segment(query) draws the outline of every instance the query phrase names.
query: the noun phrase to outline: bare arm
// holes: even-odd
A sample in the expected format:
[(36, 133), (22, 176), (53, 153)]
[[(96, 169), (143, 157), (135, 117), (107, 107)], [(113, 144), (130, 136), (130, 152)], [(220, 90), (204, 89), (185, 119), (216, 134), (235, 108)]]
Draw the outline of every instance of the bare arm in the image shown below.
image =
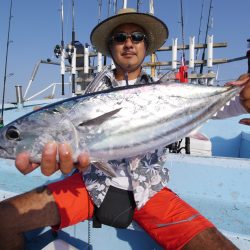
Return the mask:
[[(250, 112), (250, 74), (248, 73), (240, 76), (237, 81), (228, 83), (229, 85), (244, 86), (240, 94), (240, 100), (242, 105), (249, 114)], [(250, 118), (244, 118), (239, 121), (239, 123), (246, 125), (250, 125)]]

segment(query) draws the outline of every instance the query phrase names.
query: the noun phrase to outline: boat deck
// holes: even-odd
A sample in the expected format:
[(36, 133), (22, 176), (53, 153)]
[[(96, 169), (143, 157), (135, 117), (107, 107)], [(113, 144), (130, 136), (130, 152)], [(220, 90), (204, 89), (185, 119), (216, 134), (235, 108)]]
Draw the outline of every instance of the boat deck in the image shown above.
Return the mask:
[[(250, 185), (249, 179), (250, 175), (250, 159), (195, 156), (169, 154), (166, 166), (170, 172), (170, 176), (169, 187), (209, 219), (228, 237), (241, 249), (245, 250), (250, 249)], [(101, 229), (92, 228), (91, 222), (90, 241), (92, 249), (102, 249), (104, 245), (109, 249), (162, 249), (136, 225), (132, 225), (127, 229), (117, 229), (103, 225)], [(56, 243), (60, 245), (58, 249), (62, 249), (60, 244), (66, 244), (59, 241), (54, 241), (60, 239), (78, 249), (87, 249), (88, 243), (88, 221), (59, 231), (57, 238), (49, 228), (34, 231), (27, 234), (28, 249), (53, 249)], [(39, 169), (26, 176), (21, 175), (15, 168), (12, 161), (6, 160), (5, 166), (0, 166), (0, 181), (1, 199), (6, 198), (14, 193), (21, 193), (48, 182), (61, 178), (61, 174), (57, 173), (48, 178), (40, 174)], [(10, 179), (15, 180), (10, 183)]]

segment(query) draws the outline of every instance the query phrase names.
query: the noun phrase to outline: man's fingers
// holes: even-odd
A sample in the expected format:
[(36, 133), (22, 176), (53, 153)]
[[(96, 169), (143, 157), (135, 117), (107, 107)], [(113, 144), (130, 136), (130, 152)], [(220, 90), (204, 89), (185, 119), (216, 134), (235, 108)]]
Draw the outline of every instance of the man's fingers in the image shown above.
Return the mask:
[(27, 174), (31, 172), (39, 166), (39, 164), (33, 163), (30, 162), (29, 153), (27, 152), (23, 152), (19, 154), (18, 154), (15, 161), (15, 164), (18, 170), (23, 174)]
[(78, 157), (78, 164), (77, 168), (82, 172), (84, 172), (88, 167), (90, 163), (90, 161), (88, 153), (85, 152), (81, 153)]
[(242, 86), (247, 83), (248, 80), (246, 79), (242, 79), (244, 80), (239, 80), (228, 82), (225, 84), (228, 86), (232, 86), (230, 85), (237, 86)]
[(227, 85), (242, 86), (249, 82), (250, 80), (250, 74), (248, 73), (241, 75), (236, 81), (232, 81), (225, 84)]
[(229, 82), (225, 85), (230, 86), (230, 85), (237, 86), (242, 86), (241, 92), (240, 93), (240, 97), (241, 103), (245, 109), (249, 112), (250, 112), (250, 74), (248, 73), (241, 75), (238, 79), (238, 80), (231, 82)]
[(250, 118), (244, 118), (240, 120), (239, 123), (241, 124), (250, 126)]
[[(57, 159), (57, 145), (54, 141), (46, 144), (42, 153), (41, 166), (41, 171), (45, 176), (49, 176), (56, 172), (59, 168), (63, 174), (68, 174), (73, 170), (74, 164), (73, 160), (71, 147), (67, 144), (59, 144), (58, 148), (59, 162), (58, 164)], [(15, 164), (18, 170), (23, 174), (27, 174), (31, 172), (39, 166), (39, 164), (31, 163), (29, 153), (25, 152), (21, 152), (16, 158)], [(89, 156), (86, 152), (79, 154), (77, 168), (81, 171), (85, 171), (89, 165), (90, 161), (89, 160)]]
[(239, 80), (250, 79), (250, 73), (245, 73), (241, 75), (240, 76), (238, 79)]
[(72, 151), (69, 145), (65, 144), (59, 144), (58, 153), (59, 151), (59, 156), (60, 170), (61, 170), (63, 174), (67, 174), (71, 172), (73, 169), (73, 162)]
[(42, 153), (41, 166), (41, 171), (45, 176), (49, 176), (51, 175), (58, 170), (58, 166), (56, 158), (57, 152), (57, 145), (55, 142), (51, 142), (46, 144)]

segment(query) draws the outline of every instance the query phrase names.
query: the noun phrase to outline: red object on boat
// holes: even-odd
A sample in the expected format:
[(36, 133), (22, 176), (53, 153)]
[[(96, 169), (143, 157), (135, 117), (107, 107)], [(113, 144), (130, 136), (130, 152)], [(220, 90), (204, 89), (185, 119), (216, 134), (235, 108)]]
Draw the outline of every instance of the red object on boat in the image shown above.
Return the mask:
[(175, 76), (177, 80), (178, 80), (182, 83), (188, 83), (188, 68), (185, 64), (184, 66), (180, 66), (179, 69), (179, 70), (176, 74)]

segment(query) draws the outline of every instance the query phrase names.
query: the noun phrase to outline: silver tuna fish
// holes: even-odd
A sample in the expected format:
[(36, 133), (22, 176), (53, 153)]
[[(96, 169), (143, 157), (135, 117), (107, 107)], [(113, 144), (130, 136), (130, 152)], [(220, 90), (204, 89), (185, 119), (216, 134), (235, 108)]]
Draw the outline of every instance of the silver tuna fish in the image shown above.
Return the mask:
[(46, 143), (50, 141), (65, 142), (69, 143), (73, 150), (75, 160), (80, 151), (87, 150), (92, 161), (104, 161), (133, 156), (170, 144), (183, 138), (210, 118), (219, 110), (233, 97), (239, 93), (240, 87), (211, 87), (188, 84), (181, 84), (170, 81), (166, 82), (162, 79), (152, 84), (123, 87), (76, 97), (64, 100), (42, 108), (26, 115), (9, 124), (0, 130), (0, 157), (14, 159), (19, 152), (26, 151), (30, 152), (33, 162), (40, 162), (42, 149)]

